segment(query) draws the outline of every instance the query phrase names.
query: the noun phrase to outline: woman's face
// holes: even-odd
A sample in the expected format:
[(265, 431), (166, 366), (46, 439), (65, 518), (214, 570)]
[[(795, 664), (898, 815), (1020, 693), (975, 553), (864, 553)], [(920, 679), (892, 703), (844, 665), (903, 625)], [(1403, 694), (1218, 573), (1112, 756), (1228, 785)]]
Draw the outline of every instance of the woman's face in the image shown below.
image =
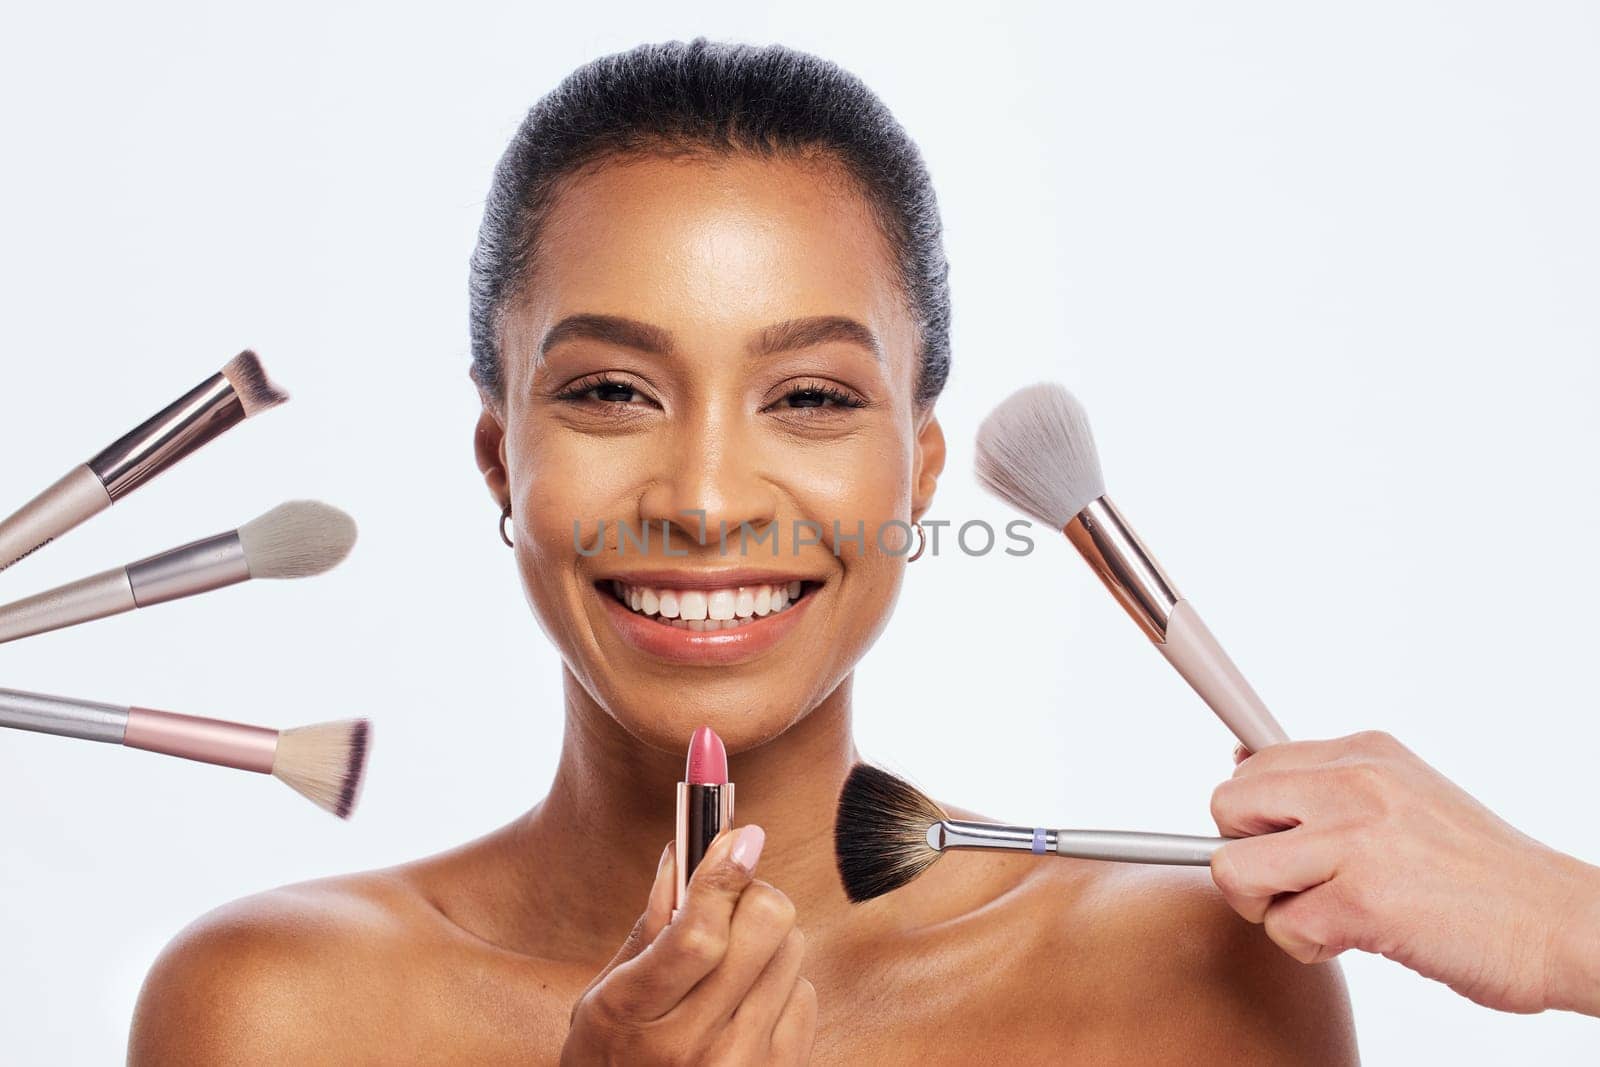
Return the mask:
[(517, 562), (534, 612), (584, 689), (631, 734), (656, 747), (674, 750), (701, 723), (711, 724), (735, 750), (753, 747), (784, 731), (838, 687), (876, 637), (896, 600), (908, 543), (904, 525), (927, 508), (944, 456), (938, 424), (914, 403), (917, 338), (888, 249), (864, 199), (832, 164), (735, 158), (616, 160), (568, 179), (543, 227), (535, 273), (505, 314), (505, 400), (485, 409), (478, 450), (493, 492), (513, 507)]

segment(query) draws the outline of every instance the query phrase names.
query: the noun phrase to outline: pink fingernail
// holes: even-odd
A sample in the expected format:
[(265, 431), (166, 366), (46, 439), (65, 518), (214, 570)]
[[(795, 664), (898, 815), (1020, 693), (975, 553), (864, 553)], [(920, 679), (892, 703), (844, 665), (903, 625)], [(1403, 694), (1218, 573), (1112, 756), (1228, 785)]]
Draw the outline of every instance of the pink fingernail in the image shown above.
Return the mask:
[(764, 847), (765, 831), (757, 825), (748, 825), (739, 829), (731, 851), (731, 860), (749, 872), (753, 872)]

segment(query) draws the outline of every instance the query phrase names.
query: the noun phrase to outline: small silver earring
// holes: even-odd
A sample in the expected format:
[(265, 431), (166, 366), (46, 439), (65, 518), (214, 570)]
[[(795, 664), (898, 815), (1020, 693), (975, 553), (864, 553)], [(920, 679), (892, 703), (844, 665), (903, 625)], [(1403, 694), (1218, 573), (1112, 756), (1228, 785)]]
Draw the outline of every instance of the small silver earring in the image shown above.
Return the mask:
[(502, 540), (507, 547), (515, 548), (514, 543), (507, 532), (507, 524), (512, 515), (512, 510), (509, 504), (505, 507), (500, 517), (499, 524), (499, 533)]

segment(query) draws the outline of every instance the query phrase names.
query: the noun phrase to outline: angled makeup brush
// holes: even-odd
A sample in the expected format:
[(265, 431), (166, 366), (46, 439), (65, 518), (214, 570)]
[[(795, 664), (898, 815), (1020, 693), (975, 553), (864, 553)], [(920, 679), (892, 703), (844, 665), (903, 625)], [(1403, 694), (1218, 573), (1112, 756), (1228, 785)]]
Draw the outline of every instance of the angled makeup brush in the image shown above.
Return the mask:
[(12, 515), (0, 521), (0, 572), (76, 527), (242, 421), (286, 402), (288, 395), (271, 382), (255, 353), (246, 350), (227, 363), (223, 369), (53, 484)]
[(1007, 399), (986, 418), (978, 431), (976, 471), (980, 482), (990, 491), (1036, 519), (1062, 531), (1150, 640), (1242, 743), (1253, 752), (1288, 739), (1284, 731), (1192, 607), (1176, 592), (1174, 585), (1107, 496), (1098, 455), (1085, 410), (1066, 388), (1047, 382), (1024, 388)]
[(908, 884), (932, 866), (945, 852), (967, 850), (1021, 852), (1120, 862), (1182, 866), (1206, 866), (1213, 852), (1228, 839), (1148, 832), (1059, 829), (1009, 825), (949, 819), (937, 804), (908, 783), (879, 768), (860, 763), (849, 773), (841, 793), (835, 827), (836, 862), (847, 897), (860, 904)]
[(338, 509), (315, 501), (291, 501), (240, 527), (0, 607), (0, 644), (124, 612), (211, 591), (251, 579), (287, 579), (313, 576), (331, 569), (345, 559), (357, 538), (354, 520)]
[(368, 720), (354, 719), (281, 730), (167, 712), (0, 689), (0, 726), (120, 745), (274, 776), (324, 810), (346, 819), (354, 809), (365, 770), (371, 732)]

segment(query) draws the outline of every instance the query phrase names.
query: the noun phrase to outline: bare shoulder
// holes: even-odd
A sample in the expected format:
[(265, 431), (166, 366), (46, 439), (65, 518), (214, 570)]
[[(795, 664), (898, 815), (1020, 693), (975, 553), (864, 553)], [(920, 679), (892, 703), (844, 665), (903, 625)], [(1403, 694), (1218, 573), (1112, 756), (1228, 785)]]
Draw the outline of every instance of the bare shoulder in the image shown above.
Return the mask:
[(406, 957), (415, 951), (428, 924), (425, 902), (400, 875), (376, 872), (286, 887), (239, 900), (210, 912), (183, 930), (162, 952), (145, 980), (135, 1012), (129, 1043), (129, 1063), (229, 1063), (254, 1058), (276, 1062), (321, 1060), (338, 1049), (336, 1034), (349, 1032), (349, 1019), (359, 1016), (363, 1001), (378, 1001), (387, 976), (402, 974)]
[(1337, 963), (1305, 966), (1280, 951), (1258, 927), (1244, 921), (1226, 906), (1204, 869), (1068, 863), (1044, 867), (1024, 890), (1028, 911), (1060, 917), (1047, 923), (1052, 953), (1091, 974), (1106, 996), (1093, 998), (1092, 1009), (1125, 1035), (1138, 1034), (1148, 1061), (1225, 1062), (1240, 1064), (1343, 1064), (1359, 1062), (1347, 992)]

